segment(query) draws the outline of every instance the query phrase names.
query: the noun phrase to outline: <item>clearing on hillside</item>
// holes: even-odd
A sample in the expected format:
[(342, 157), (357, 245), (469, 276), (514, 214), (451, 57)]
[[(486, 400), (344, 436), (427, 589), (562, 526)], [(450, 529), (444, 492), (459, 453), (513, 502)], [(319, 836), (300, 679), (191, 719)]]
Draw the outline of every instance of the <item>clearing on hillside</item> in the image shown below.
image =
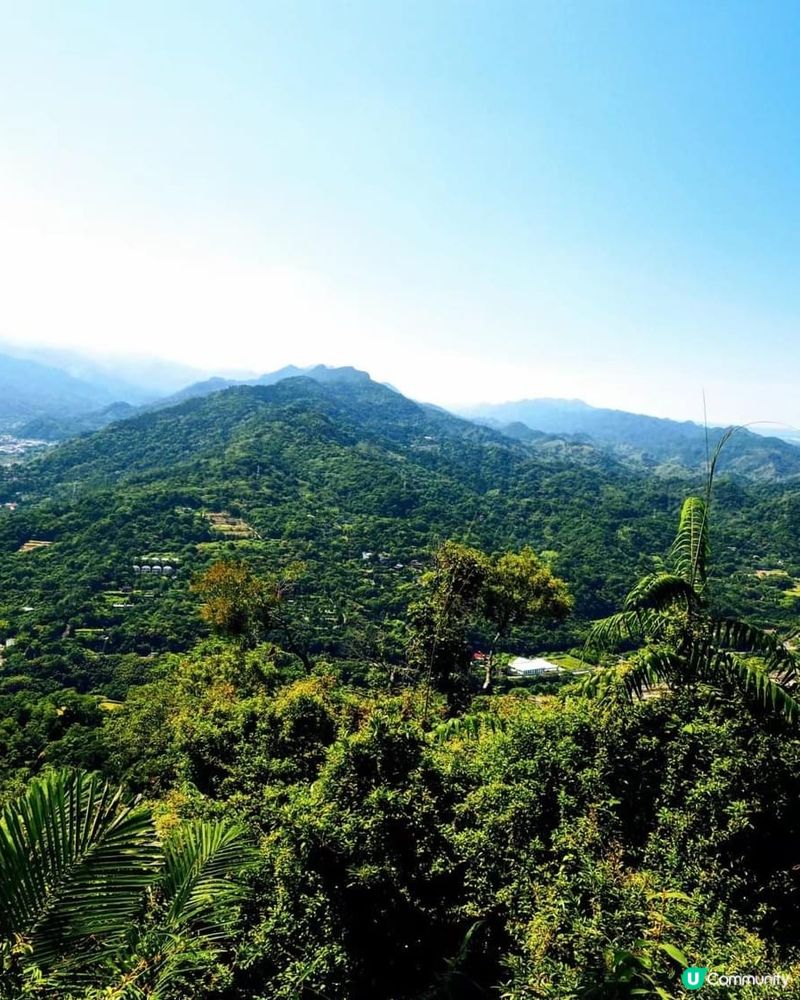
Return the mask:
[(52, 545), (51, 541), (32, 539), (30, 539), (21, 546), (18, 551), (22, 553), (26, 553), (38, 550)]
[(257, 533), (247, 522), (240, 518), (223, 511), (224, 512), (207, 512), (203, 515), (209, 523), (212, 529), (230, 539), (241, 539), (258, 537)]

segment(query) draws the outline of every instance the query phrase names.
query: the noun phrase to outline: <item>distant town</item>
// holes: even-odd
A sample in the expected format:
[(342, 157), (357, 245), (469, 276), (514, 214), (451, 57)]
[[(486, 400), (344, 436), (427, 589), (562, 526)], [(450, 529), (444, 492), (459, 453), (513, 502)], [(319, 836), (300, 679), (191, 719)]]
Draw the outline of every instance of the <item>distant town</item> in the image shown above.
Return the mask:
[(42, 440), (30, 438), (17, 438), (9, 434), (0, 434), (0, 464), (9, 464), (22, 458), (37, 450), (43, 450), (50, 447), (49, 443)]

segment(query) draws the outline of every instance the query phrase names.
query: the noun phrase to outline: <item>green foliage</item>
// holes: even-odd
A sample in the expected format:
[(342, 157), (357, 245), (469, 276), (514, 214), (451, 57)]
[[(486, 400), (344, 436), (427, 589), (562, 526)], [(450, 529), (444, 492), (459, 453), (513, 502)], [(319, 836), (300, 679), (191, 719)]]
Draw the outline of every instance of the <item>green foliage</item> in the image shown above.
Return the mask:
[(697, 594), (701, 594), (706, 582), (706, 572), (709, 553), (708, 526), (708, 504), (698, 497), (688, 497), (682, 506), (677, 534), (671, 552), (676, 574)]
[[(272, 624), (262, 635), (309, 661), (319, 656), (353, 663), (353, 673), (404, 676), (404, 642), (384, 642), (385, 622), (403, 619), (421, 569), (442, 538), (457, 538), (486, 553), (547, 551), (551, 570), (570, 585), (575, 614), (561, 623), (531, 615), (504, 639), (522, 654), (536, 649), (566, 649), (582, 642), (588, 621), (609, 614), (623, 599), (625, 582), (655, 569), (646, 552), (665, 553), (671, 540), (670, 513), (691, 485), (683, 473), (672, 480), (634, 472), (588, 446), (560, 452), (551, 441), (521, 443), (413, 403), (363, 378), (336, 386), (296, 378), (274, 386), (237, 388), (128, 420), (55, 449), (43, 459), (15, 467), (0, 478), (0, 501), (17, 501), (16, 511), (0, 510), (0, 621), (0, 640), (17, 640), (3, 655), (2, 675), (35, 675), (48, 691), (68, 687), (121, 700), (130, 686), (150, 680), (154, 656), (190, 649), (206, 631), (189, 584), (219, 561), (238, 561), (260, 581), (280, 581), (299, 563), (306, 569), (272, 610)], [(800, 576), (797, 486), (740, 480), (717, 482), (715, 522), (727, 545), (717, 547), (714, 588), (718, 613), (771, 626), (794, 621), (794, 601), (753, 575), (756, 567), (775, 564)], [(208, 516), (215, 511), (245, 520), (250, 535), (230, 537), (213, 528)], [(133, 570), (147, 554), (174, 558), (172, 576), (145, 576)], [(485, 621), (469, 638), (488, 649), (495, 632)], [(30, 538), (54, 544), (27, 554), (18, 550)]]
[[(702, 690), (681, 689), (672, 699), (650, 699), (604, 714), (585, 698), (484, 696), (464, 715), (440, 724), (442, 705), (433, 699), (434, 725), (424, 725), (424, 691), (409, 689), (397, 696), (347, 689), (324, 673), (290, 679), (272, 647), (242, 653), (207, 647), (152, 686), (132, 691), (129, 704), (106, 717), (109, 740), (133, 739), (144, 704), (153, 704), (163, 683), (174, 692), (161, 722), (167, 738), (151, 746), (149, 770), (163, 781), (157, 813), (166, 841), (157, 853), (166, 860), (149, 876), (149, 901), (133, 915), (135, 929), (124, 936), (124, 950), (92, 959), (92, 981), (130, 990), (119, 997), (200, 995), (217, 990), (233, 998), (345, 996), (394, 1000), (495, 995), (573, 1000), (595, 996), (676, 996), (678, 948), (694, 963), (730, 969), (756, 953), (779, 969), (792, 967), (798, 925), (793, 845), (800, 832), (800, 738), (779, 719), (758, 713), (744, 697), (711, 702)], [(142, 728), (140, 741), (117, 760), (138, 774), (154, 729)], [(248, 895), (236, 873), (252, 862)], [(11, 945), (15, 977), (25, 956)], [(259, 849), (254, 856), (242, 837), (242, 826)], [(47, 969), (42, 991), (57, 973)]]
[(409, 607), (411, 628), (407, 650), (410, 665), (418, 670), (429, 685), (435, 681), (439, 688), (452, 694), (463, 693), (465, 686), (465, 674), (470, 662), (470, 653), (467, 643), (467, 630), (471, 621), (477, 618), (490, 571), (490, 561), (480, 551), (454, 541), (447, 541), (435, 552), (433, 568), (422, 577), (423, 596)]
[(435, 553), (433, 568), (421, 577), (422, 596), (409, 607), (411, 627), (407, 647), (409, 662), (425, 677), (428, 684), (436, 681), (442, 691), (464, 695), (465, 675), (470, 663), (469, 632), (484, 623), (490, 635), (490, 651), (486, 659), (485, 691), (492, 686), (495, 645), (514, 628), (535, 618), (555, 620), (566, 616), (573, 603), (566, 586), (527, 546), (517, 553), (507, 552), (491, 557), (472, 547), (451, 540), (442, 544)]
[[(203, 976), (217, 957), (219, 945), (229, 936), (237, 906), (246, 896), (239, 874), (253, 857), (240, 828), (229, 824), (197, 822), (180, 827), (162, 848), (149, 810), (97, 777), (78, 771), (59, 771), (33, 781), (26, 793), (6, 806), (0, 820), (0, 956), (4, 973), (0, 991), (7, 996), (79, 997), (102, 996), (171, 998), (181, 995), (191, 976)], [(152, 911), (145, 915), (145, 902), (149, 896)]]
[(26, 961), (46, 971), (96, 938), (121, 938), (140, 905), (143, 892), (156, 878), (159, 859), (158, 846), (149, 813), (99, 779), (79, 772), (55, 772), (32, 783), (24, 796), (6, 805), (0, 820), (0, 929), (9, 955), (16, 943), (25, 943)]
[(753, 696), (760, 704), (791, 719), (800, 718), (800, 703), (795, 696), (799, 678), (796, 657), (789, 645), (771, 633), (738, 620), (719, 619), (707, 610), (707, 563), (709, 554), (707, 501), (691, 496), (683, 504), (678, 530), (671, 552), (675, 572), (650, 574), (638, 582), (625, 598), (623, 611), (594, 624), (586, 644), (602, 649), (627, 640), (640, 648), (626, 662), (589, 677), (582, 689), (587, 693), (613, 694), (615, 684), (631, 697), (640, 697), (665, 685), (671, 688), (706, 686), (726, 696), (733, 687)]
[(492, 684), (494, 655), (497, 642), (508, 636), (512, 629), (533, 619), (548, 619), (552, 621), (565, 618), (575, 604), (565, 582), (554, 575), (528, 546), (517, 553), (505, 552), (491, 560), (481, 598), (481, 610), (494, 632), (491, 648), (487, 658), (484, 690), (488, 690)]
[[(67, 1000), (211, 997), (228, 1000), (410, 1000), (504, 996), (510, 1000), (583, 1000), (594, 997), (679, 996), (679, 961), (730, 971), (754, 966), (800, 972), (796, 843), (800, 837), (800, 742), (794, 724), (795, 655), (776, 628), (797, 623), (789, 589), (800, 574), (797, 485), (718, 481), (713, 525), (704, 499), (685, 503), (673, 548), (670, 520), (688, 482), (635, 472), (582, 442), (515, 441), (416, 404), (363, 378), (336, 389), (302, 379), (272, 387), (243, 387), (119, 424), (0, 475), (1, 499), (20, 501), (16, 511), (0, 511), (0, 640), (11, 639), (0, 666), (0, 859), (5, 993)], [(576, 689), (541, 684), (499, 695), (493, 669), (513, 652), (576, 650), (599, 617), (593, 636), (600, 666), (588, 683), (608, 690), (604, 710)], [(471, 651), (489, 650), (483, 695)], [(168, 576), (134, 572), (143, 563), (175, 568)], [(147, 796), (147, 806), (116, 790), (119, 783)], [(619, 664), (606, 648), (618, 642), (626, 656)], [(54, 543), (20, 553), (30, 538)], [(94, 775), (49, 770), (75, 766)]]

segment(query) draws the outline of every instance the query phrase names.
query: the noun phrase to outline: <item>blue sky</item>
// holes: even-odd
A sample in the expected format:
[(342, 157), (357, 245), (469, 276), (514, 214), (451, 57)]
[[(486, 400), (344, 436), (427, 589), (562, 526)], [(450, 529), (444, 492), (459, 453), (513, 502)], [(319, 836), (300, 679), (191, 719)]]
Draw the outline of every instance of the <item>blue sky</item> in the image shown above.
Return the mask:
[(450, 404), (539, 396), (577, 396), (592, 403), (684, 418), (701, 418), (703, 388), (716, 421), (774, 420), (800, 425), (798, 339), (800, 324), (800, 136), (798, 132), (800, 9), (795, 3), (683, 2), (326, 2), (36, 2), (0, 2), (0, 265), (7, 287), (0, 299), (0, 338), (125, 353), (152, 353), (209, 368), (268, 370), (286, 363), (354, 363), (419, 398)]

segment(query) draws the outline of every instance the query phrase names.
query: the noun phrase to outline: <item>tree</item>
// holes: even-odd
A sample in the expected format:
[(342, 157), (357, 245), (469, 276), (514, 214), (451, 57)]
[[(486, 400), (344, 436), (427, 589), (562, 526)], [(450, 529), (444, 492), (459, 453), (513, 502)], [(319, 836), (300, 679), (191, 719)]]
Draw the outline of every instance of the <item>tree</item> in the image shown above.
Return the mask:
[(201, 615), (215, 630), (228, 637), (237, 639), (247, 646), (256, 640), (260, 630), (268, 624), (270, 613), (278, 599), (277, 594), (256, 577), (245, 563), (232, 560), (220, 560), (214, 564), (193, 583), (193, 588), (203, 600)]
[(562, 618), (573, 606), (565, 583), (554, 575), (528, 546), (517, 552), (506, 552), (493, 557), (457, 542), (447, 541), (436, 551), (433, 569), (424, 575), (421, 582), (428, 593), (410, 608), (412, 628), (409, 650), (410, 658), (425, 668), (429, 679), (436, 677), (442, 679), (465, 673), (469, 663), (469, 652), (466, 642), (467, 629), (472, 625), (489, 625), (492, 635), (483, 689), (491, 688), (496, 644), (516, 626), (534, 617)]
[(484, 585), (482, 600), (484, 614), (494, 630), (488, 657), (485, 663), (484, 690), (490, 689), (493, 677), (494, 656), (498, 642), (510, 632), (512, 628), (534, 618), (560, 619), (568, 614), (574, 604), (564, 581), (553, 575), (549, 568), (538, 558), (531, 548), (526, 546), (519, 552), (505, 552), (491, 561)]
[(587, 691), (606, 689), (605, 681), (620, 679), (627, 696), (638, 697), (658, 686), (673, 688), (704, 687), (724, 692), (733, 688), (755, 694), (762, 705), (770, 707), (791, 720), (800, 716), (800, 703), (797, 699), (798, 671), (796, 659), (790, 648), (775, 635), (736, 619), (716, 617), (709, 606), (708, 567), (710, 552), (708, 530), (710, 489), (705, 498), (688, 497), (683, 504), (677, 533), (671, 549), (671, 570), (652, 573), (640, 579), (627, 595), (621, 611), (594, 624), (586, 644), (602, 650), (626, 642), (636, 644), (637, 650), (621, 668), (601, 669), (589, 678)]
[(43, 996), (91, 996), (86, 987), (109, 990), (108, 995), (123, 997), (169, 997), (179, 993), (189, 974), (197, 976), (214, 961), (244, 890), (240, 875), (251, 855), (242, 830), (233, 824), (197, 822), (182, 826), (163, 844), (157, 835), (150, 812), (122, 790), (82, 771), (62, 770), (33, 780), (25, 793), (7, 804), (0, 817), (0, 961), (3, 972), (0, 996), (16, 997), (23, 988)]
[(234, 560), (219, 560), (193, 582), (193, 588), (202, 598), (201, 616), (219, 633), (238, 642), (245, 648), (252, 648), (270, 632), (278, 632), (286, 649), (298, 656), (308, 670), (310, 664), (308, 644), (302, 630), (289, 612), (286, 603), (286, 598), (294, 589), (304, 570), (303, 563), (295, 562), (284, 568), (282, 573), (261, 578), (255, 575), (245, 563)]
[(443, 543), (436, 551), (432, 568), (421, 577), (423, 596), (409, 606), (410, 628), (407, 650), (410, 665), (424, 673), (428, 692), (434, 683), (452, 695), (459, 679), (463, 679), (469, 665), (469, 652), (466, 642), (466, 627), (477, 615), (489, 571), (489, 561), (485, 554), (461, 543), (450, 540)]

